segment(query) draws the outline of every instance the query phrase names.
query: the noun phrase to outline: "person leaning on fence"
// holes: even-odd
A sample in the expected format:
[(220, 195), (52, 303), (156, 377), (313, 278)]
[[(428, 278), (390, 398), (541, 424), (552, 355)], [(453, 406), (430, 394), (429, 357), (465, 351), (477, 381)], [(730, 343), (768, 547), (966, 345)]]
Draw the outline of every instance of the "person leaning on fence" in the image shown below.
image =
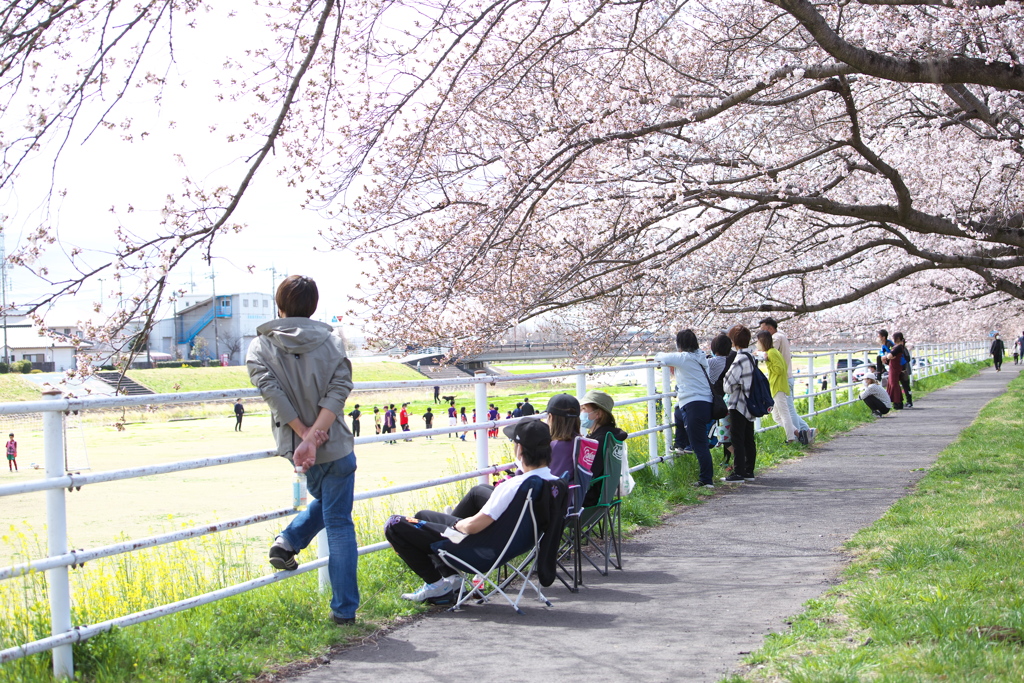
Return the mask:
[(600, 445), (592, 466), (593, 479), (597, 481), (592, 484), (583, 501), (584, 508), (598, 504), (603, 483), (600, 479), (604, 473), (605, 451), (607, 447), (606, 436), (610, 433), (613, 438), (624, 443), (628, 437), (627, 433), (616, 426), (613, 414), (614, 406), (614, 399), (606, 393), (592, 390), (587, 392), (580, 402), (580, 428), (587, 431), (587, 437), (596, 440)]
[(676, 338), (677, 353), (662, 352), (655, 355), (655, 360), (671, 368), (676, 380), (677, 400), (674, 411), (675, 435), (674, 443), (676, 452), (681, 454), (692, 448), (699, 465), (699, 482), (713, 483), (713, 463), (708, 442), (708, 433), (711, 423), (712, 395), (711, 382), (706, 355), (701, 351), (695, 334), (689, 328), (678, 332)]
[(799, 434), (792, 422), (788, 407), (788, 385), (784, 360), (778, 350), (774, 348), (772, 334), (763, 330), (756, 333), (757, 345), (758, 349), (765, 353), (765, 363), (771, 394), (775, 403), (772, 412), (772, 417), (782, 430), (786, 444), (798, 441)]
[[(732, 343), (726, 334), (719, 334), (712, 340), (710, 345), (712, 357), (708, 359), (709, 374), (712, 384), (713, 393), (720, 396), (728, 403), (728, 397), (724, 385), (725, 375), (735, 358), (736, 353), (732, 348)], [(723, 449), (723, 466), (730, 461), (732, 453), (730, 419), (728, 415), (717, 421), (716, 438)]]
[(899, 347), (900, 351), (900, 366), (899, 381), (906, 400), (905, 405), (906, 408), (913, 408), (914, 404), (913, 401), (911, 381), (912, 365), (911, 358), (904, 335), (900, 332), (893, 333), (894, 348)]
[[(522, 473), (507, 480), (484, 497), (472, 495), (482, 487), (475, 487), (451, 514), (425, 510), (417, 512), (414, 517), (392, 516), (385, 524), (385, 536), (397, 555), (425, 582), (418, 590), (401, 595), (404, 600), (439, 602), (452, 600), (461, 580), (455, 572), (438, 558), (431, 546), (444, 538), (441, 534), (450, 526), (460, 533), (470, 535), (480, 533), (503, 515), (522, 484), (530, 477), (538, 476), (544, 479), (555, 480), (548, 466), (551, 455), (551, 433), (547, 425), (540, 421), (534, 420), (506, 427), (504, 433), (513, 440), (517, 464)], [(478, 505), (478, 510), (464, 517), (459, 515), (468, 513)]]
[[(736, 325), (727, 332), (736, 353), (735, 359), (726, 373), (724, 385), (728, 397), (728, 402), (734, 458), (733, 472), (724, 480), (735, 482), (742, 480), (754, 480), (754, 471), (756, 459), (756, 444), (754, 434), (754, 418), (747, 404), (747, 400), (750, 394), (755, 361), (747, 349), (751, 340), (751, 331), (743, 325)], [(697, 485), (710, 487), (714, 484), (701, 482)]]
[(357, 576), (357, 546), (352, 514), (356, 462), (353, 437), (343, 418), (345, 402), (353, 387), (352, 370), (343, 339), (327, 324), (310, 320), (318, 304), (318, 290), (313, 279), (293, 274), (279, 285), (275, 299), (281, 318), (260, 325), (247, 353), (246, 363), (251, 380), (269, 406), (278, 453), (290, 459), (296, 468), (306, 472), (308, 492), (315, 499), (281, 532), (270, 549), (269, 561), (276, 569), (295, 570), (298, 566), (295, 556), (313, 540), (321, 529), (326, 530), (329, 552), (328, 571), (333, 594), (330, 605), (333, 620), (341, 625), (353, 623), (359, 603)]
[(864, 388), (860, 394), (860, 399), (863, 401), (876, 417), (880, 417), (890, 412), (892, 405), (891, 399), (886, 391), (878, 384), (874, 378), (869, 376), (864, 379)]
[(777, 321), (770, 317), (760, 320), (759, 325), (760, 329), (772, 333), (773, 347), (777, 349), (785, 361), (789, 391), (786, 396), (788, 410), (790, 414), (790, 419), (798, 433), (798, 440), (804, 445), (809, 445), (814, 443), (816, 436), (817, 430), (809, 425), (798, 412), (795, 406), (795, 375), (793, 369), (791, 347), (787, 336), (779, 330)]
[(549, 467), (553, 476), (560, 477), (568, 473), (570, 481), (573, 479), (574, 471), (573, 453), (575, 439), (580, 436), (580, 403), (575, 397), (563, 393), (551, 397), (545, 410), (551, 435), (551, 458)]
[(900, 379), (903, 368), (902, 363), (905, 347), (901, 344), (896, 344), (890, 348), (888, 353), (884, 359), (888, 366), (887, 392), (892, 402), (893, 409), (898, 410), (902, 410), (904, 406)]

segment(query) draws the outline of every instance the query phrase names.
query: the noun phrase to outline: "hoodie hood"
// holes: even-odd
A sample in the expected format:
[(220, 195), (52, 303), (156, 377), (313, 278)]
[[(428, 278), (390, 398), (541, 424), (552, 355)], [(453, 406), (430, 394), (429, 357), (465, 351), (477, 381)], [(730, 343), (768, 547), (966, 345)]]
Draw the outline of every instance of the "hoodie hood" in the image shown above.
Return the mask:
[(265, 337), (275, 346), (290, 354), (305, 354), (317, 348), (330, 338), (335, 330), (328, 324), (301, 317), (275, 319), (261, 325), (257, 328), (257, 333)]

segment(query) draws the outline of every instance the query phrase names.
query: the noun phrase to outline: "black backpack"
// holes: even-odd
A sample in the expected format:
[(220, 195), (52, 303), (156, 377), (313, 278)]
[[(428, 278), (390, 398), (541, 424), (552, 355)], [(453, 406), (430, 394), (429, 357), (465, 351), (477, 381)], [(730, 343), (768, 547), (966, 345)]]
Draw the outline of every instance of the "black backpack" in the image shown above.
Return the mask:
[(752, 357), (747, 352), (753, 366), (750, 391), (746, 400), (746, 405), (749, 412), (753, 417), (762, 417), (769, 414), (774, 407), (775, 403), (772, 396), (768, 379), (753, 361)]

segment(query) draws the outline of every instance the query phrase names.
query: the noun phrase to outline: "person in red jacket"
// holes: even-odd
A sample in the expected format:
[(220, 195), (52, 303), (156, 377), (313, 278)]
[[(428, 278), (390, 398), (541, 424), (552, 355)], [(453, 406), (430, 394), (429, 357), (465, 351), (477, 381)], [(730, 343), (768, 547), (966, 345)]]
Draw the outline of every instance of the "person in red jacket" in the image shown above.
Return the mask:
[[(408, 407), (408, 403), (403, 403), (402, 406), (399, 417), (399, 421), (402, 431), (405, 432), (411, 431), (410, 430)], [(405, 439), (405, 441), (413, 441), (410, 439)]]

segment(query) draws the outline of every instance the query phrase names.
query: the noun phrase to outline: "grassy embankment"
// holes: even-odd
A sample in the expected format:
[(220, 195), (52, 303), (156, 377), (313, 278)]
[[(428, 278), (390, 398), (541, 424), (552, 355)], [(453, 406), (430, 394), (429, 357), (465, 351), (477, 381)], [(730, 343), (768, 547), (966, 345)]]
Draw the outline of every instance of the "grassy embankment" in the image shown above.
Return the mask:
[(856, 534), (846, 547), (857, 557), (845, 573), (845, 581), (808, 605), (787, 632), (769, 636), (765, 645), (746, 660), (753, 670), (730, 681), (852, 682), (857, 681), (1024, 681), (1024, 577), (1021, 573), (1024, 553), (1024, 378), (1017, 378), (1006, 393), (990, 402), (971, 426), (943, 452), (910, 496), (899, 501), (876, 523)]
[[(418, 582), (390, 551), (360, 558), (360, 580), (363, 599), (358, 626), (340, 629), (327, 620), (327, 597), (318, 591), (315, 575), (309, 574), (223, 601), (99, 636), (74, 647), (80, 681), (197, 681), (246, 679), (296, 660), (322, 654), (336, 644), (351, 642), (382, 626), (423, 610), (419, 606), (401, 601), (398, 595)], [(264, 558), (247, 556), (229, 536), (221, 535), (98, 561), (73, 572), (74, 624), (91, 623), (250, 579), (265, 573)], [(660, 477), (647, 470), (636, 473), (638, 487), (622, 506), (626, 528), (655, 525), (676, 505), (694, 503), (708, 494), (691, 488), (697, 469), (691, 458), (661, 466)], [(0, 646), (6, 647), (48, 634), (48, 610), (43, 577), (36, 575), (0, 584)], [(815, 417), (821, 440), (872, 418), (860, 403)], [(0, 667), (0, 681), (49, 681), (49, 656), (37, 655)], [(800, 448), (780, 444), (781, 437), (775, 430), (758, 436), (761, 469), (803, 453)], [(379, 540), (382, 521), (394, 511), (382, 500), (356, 520), (361, 545)], [(415, 506), (437, 508), (458, 498), (465, 485), (425, 492)], [(0, 540), (25, 547), (24, 553), (35, 558), (44, 554), (39, 541), (13, 535)], [(926, 381), (934, 389), (977, 371), (964, 365), (952, 373)], [(623, 426), (631, 431), (647, 426), (642, 409), (619, 415)], [(634, 465), (649, 458), (645, 438), (629, 442), (629, 458)], [(303, 560), (312, 560), (313, 551), (306, 550)]]

